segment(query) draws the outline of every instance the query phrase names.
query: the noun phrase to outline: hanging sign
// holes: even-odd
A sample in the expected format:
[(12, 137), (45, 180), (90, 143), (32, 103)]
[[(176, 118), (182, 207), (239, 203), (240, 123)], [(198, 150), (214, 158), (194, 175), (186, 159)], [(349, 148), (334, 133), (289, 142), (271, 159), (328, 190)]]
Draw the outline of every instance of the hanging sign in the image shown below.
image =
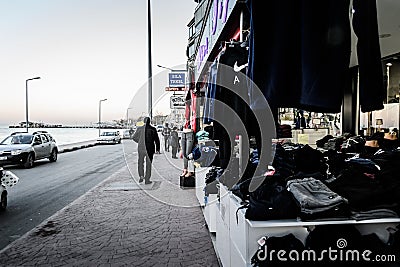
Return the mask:
[(165, 87), (165, 91), (185, 91), (188, 89), (185, 87)]
[(169, 73), (169, 87), (185, 87), (185, 73), (181, 72), (171, 72), (173, 73)]
[(170, 108), (173, 109), (184, 109), (185, 107), (185, 96), (183, 95), (174, 95), (170, 97)]

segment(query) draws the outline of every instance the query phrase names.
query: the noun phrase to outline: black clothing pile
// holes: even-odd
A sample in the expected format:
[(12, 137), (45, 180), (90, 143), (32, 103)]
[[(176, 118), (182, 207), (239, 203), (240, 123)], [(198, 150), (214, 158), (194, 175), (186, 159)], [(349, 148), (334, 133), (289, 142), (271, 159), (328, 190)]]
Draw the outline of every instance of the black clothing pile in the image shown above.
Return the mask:
[(289, 125), (284, 124), (282, 125), (278, 125), (277, 130), (277, 138), (292, 138), (292, 127)]
[[(239, 197), (245, 204), (246, 211), (245, 215), (247, 219), (256, 220), (265, 220), (291, 218), (298, 218), (302, 220), (357, 219), (399, 217), (400, 213), (400, 180), (398, 176), (398, 168), (400, 161), (400, 149), (385, 150), (381, 149), (372, 154), (365, 153), (365, 139), (360, 136), (345, 135), (340, 138), (326, 138), (319, 144), (324, 146), (331, 141), (333, 145), (329, 150), (313, 148), (308, 145), (289, 143), (274, 143), (275, 155), (271, 165), (264, 168), (268, 170), (263, 176), (246, 177), (231, 187), (232, 193)], [(256, 188), (249, 189), (256, 184)]]

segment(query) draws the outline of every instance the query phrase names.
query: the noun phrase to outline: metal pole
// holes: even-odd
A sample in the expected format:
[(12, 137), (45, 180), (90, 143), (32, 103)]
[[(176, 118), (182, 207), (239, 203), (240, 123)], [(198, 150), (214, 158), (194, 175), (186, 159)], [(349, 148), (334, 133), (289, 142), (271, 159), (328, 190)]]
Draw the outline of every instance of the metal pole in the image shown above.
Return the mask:
[(26, 132), (28, 133), (29, 124), (28, 117), (28, 81), (33, 80), (40, 79), (40, 77), (36, 77), (34, 78), (26, 79)]
[(106, 101), (108, 99), (103, 99), (99, 101), (99, 120), (98, 125), (99, 137), (101, 133), (100, 134), (101, 130), (101, 103), (102, 101)]
[(149, 77), (148, 86), (148, 114), (151, 120), (152, 120), (152, 63), (151, 44), (151, 2), (152, 1), (148, 0), (147, 4), (148, 8), (148, 79)]
[(128, 120), (128, 113), (129, 107), (126, 112), (126, 129), (130, 128), (129, 127)]
[(127, 108), (126, 115), (126, 126), (127, 130), (129, 127), (129, 120), (128, 113), (129, 109), (130, 109), (132, 108)]
[(99, 103), (99, 117), (98, 122), (99, 120), (98, 125), (98, 134), (100, 137), (101, 132), (100, 134), (101, 128), (101, 104), (102, 100), (100, 100)]
[(26, 131), (28, 134), (28, 126), (29, 128), (28, 123), (28, 80), (26, 80)]

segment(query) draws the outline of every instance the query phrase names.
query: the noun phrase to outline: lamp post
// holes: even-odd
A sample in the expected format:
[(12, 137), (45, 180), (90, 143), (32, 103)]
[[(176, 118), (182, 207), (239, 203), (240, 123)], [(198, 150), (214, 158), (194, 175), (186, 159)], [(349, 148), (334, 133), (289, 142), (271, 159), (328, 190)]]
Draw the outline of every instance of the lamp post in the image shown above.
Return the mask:
[(127, 108), (126, 113), (126, 127), (128, 130), (129, 126), (129, 122), (128, 111), (133, 108)]
[(180, 72), (184, 72), (188, 71), (185, 69), (174, 69), (167, 67), (157, 64), (157, 68), (158, 67), (170, 70), (171, 71)]
[(148, 114), (150, 118), (151, 121), (152, 119), (152, 62), (151, 43), (151, 0), (147, 1), (148, 21), (148, 76), (149, 80), (148, 81)]
[(26, 79), (26, 132), (28, 133), (29, 124), (28, 117), (28, 81), (39, 79), (40, 79), (40, 77), (36, 77), (34, 78)]
[(99, 120), (98, 124), (99, 134), (100, 137), (101, 125), (101, 102), (108, 100), (106, 99), (103, 99), (99, 100)]

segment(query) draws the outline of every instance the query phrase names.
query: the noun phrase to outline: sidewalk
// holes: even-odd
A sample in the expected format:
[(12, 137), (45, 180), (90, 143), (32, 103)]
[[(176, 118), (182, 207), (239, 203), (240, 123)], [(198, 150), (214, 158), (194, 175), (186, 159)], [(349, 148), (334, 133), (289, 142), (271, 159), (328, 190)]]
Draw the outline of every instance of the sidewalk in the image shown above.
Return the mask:
[(180, 189), (179, 184), (179, 176), (182, 163), (180, 159), (171, 159), (170, 153), (155, 155), (152, 176), (153, 183), (149, 185), (137, 184), (137, 177), (136, 150), (124, 145), (124, 151), (126, 155), (126, 166), (114, 174), (82, 196), (46, 220), (16, 241), (0, 251), (0, 266), (220, 266), (210, 236), (206, 227), (202, 211), (198, 204), (195, 194), (195, 189)]

